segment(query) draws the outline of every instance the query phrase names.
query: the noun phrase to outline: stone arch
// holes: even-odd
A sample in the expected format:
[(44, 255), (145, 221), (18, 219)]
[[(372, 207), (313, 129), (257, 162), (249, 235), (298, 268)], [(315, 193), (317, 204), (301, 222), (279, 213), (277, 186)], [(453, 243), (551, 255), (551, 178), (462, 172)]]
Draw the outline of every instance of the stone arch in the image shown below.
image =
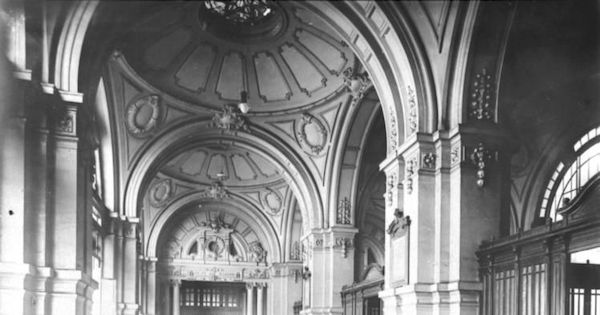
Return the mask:
[(158, 246), (162, 238), (164, 238), (165, 228), (177, 212), (195, 203), (202, 201), (208, 206), (219, 204), (227, 205), (230, 208), (223, 208), (225, 212), (231, 213), (232, 209), (238, 210), (234, 214), (243, 221), (252, 226), (254, 232), (259, 234), (259, 239), (265, 243), (267, 252), (273, 257), (269, 258), (270, 262), (280, 262), (282, 259), (282, 252), (281, 243), (274, 228), (262, 212), (250, 203), (237, 196), (216, 202), (207, 199), (200, 193), (192, 193), (180, 197), (172, 202), (159, 214), (157, 218), (150, 227), (145, 244), (144, 249), (148, 257), (158, 257)]
[(146, 144), (137, 158), (132, 164), (132, 170), (126, 185), (124, 207), (126, 216), (138, 216), (141, 208), (143, 193), (151, 178), (151, 174), (158, 166), (169, 158), (174, 151), (182, 149), (184, 142), (186, 147), (195, 146), (212, 142), (230, 142), (256, 152), (284, 171), (283, 176), (289, 184), (299, 203), (303, 218), (303, 223), (307, 230), (322, 227), (324, 220), (322, 203), (314, 180), (307, 172), (301, 161), (289, 148), (269, 134), (258, 128), (251, 127), (250, 132), (223, 133), (222, 131), (211, 126), (207, 119), (191, 118), (164, 130), (162, 134)]
[[(351, 223), (356, 223), (358, 218), (356, 216), (357, 188), (358, 175), (361, 165), (361, 160), (365, 153), (364, 150), (365, 144), (372, 126), (381, 106), (374, 90), (372, 88), (363, 98), (360, 103), (349, 110), (340, 133), (342, 135), (337, 144), (334, 154), (331, 187), (337, 188), (329, 193), (333, 196), (330, 200), (330, 209), (337, 209), (341, 200), (349, 200), (351, 207), (351, 217), (355, 219)], [(343, 165), (354, 165), (354, 168), (347, 167), (343, 167)], [(362, 153), (357, 150), (363, 149)]]
[[(389, 8), (375, 2), (355, 2), (351, 1), (337, 2), (314, 1), (304, 3), (307, 9), (318, 15), (334, 28), (360, 59), (370, 76), (381, 102), (386, 123), (388, 143), (388, 155), (395, 155), (394, 151), (408, 137), (416, 132), (433, 132), (437, 125), (437, 112), (433, 97), (434, 89), (429, 78), (429, 66), (417, 40), (418, 36), (409, 27), (410, 23), (402, 12), (398, 12), (398, 21), (390, 21), (384, 11)], [(80, 74), (80, 62), (82, 50), (90, 22), (96, 13), (99, 1), (75, 2), (70, 9), (61, 33), (57, 47), (54, 74), (55, 83), (63, 98), (81, 103), (83, 98), (78, 85)]]

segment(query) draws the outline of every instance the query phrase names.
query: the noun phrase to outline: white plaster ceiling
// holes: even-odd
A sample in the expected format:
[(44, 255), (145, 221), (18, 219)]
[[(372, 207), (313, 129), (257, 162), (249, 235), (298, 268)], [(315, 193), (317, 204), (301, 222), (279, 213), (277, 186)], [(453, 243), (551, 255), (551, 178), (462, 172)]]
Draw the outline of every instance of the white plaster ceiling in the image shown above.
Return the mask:
[(249, 26), (232, 30), (226, 22), (207, 18), (202, 13), (202, 1), (172, 4), (159, 10), (132, 28), (126, 38), (123, 53), (135, 71), (154, 86), (185, 101), (204, 107), (219, 108), (222, 104), (238, 102), (242, 91), (247, 91), (253, 113), (279, 112), (309, 107), (313, 104), (328, 98), (344, 89), (344, 70), (355, 65), (355, 57), (350, 48), (337, 38), (334, 31), (320, 19), (306, 10), (290, 2), (278, 2), (275, 7), (274, 16), (260, 26)]

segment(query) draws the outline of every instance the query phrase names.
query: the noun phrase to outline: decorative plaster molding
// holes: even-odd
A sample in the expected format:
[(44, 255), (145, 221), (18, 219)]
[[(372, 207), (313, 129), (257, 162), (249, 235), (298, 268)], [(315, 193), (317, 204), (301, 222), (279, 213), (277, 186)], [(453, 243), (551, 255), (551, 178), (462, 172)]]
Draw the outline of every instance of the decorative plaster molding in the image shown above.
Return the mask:
[(202, 194), (203, 198), (208, 198), (212, 199), (221, 200), (225, 198), (229, 198), (229, 195), (222, 182), (220, 181), (214, 181), (208, 189)]
[(479, 120), (494, 120), (494, 110), (492, 102), (493, 90), (492, 86), (493, 82), (491, 75), (487, 73), (487, 69), (484, 67), (481, 72), (476, 74), (473, 82), (470, 106), (469, 111), (469, 118)]
[(398, 145), (397, 125), (394, 108), (390, 106), (388, 110), (389, 115), (390, 119), (389, 123), (390, 129), (390, 140), (389, 138), (390, 150), (388, 151), (395, 151)]
[(54, 109), (54, 120), (55, 118), (54, 126), (54, 130), (56, 133), (61, 135), (76, 136), (77, 111), (75, 107), (65, 106), (55, 106)]
[(163, 179), (156, 182), (152, 187), (149, 192), (149, 200), (152, 206), (156, 207), (160, 207), (164, 205), (168, 201), (172, 194), (172, 188), (170, 179)]
[(417, 157), (411, 157), (413, 158), (409, 158), (406, 162), (406, 170), (405, 172), (406, 176), (405, 181), (406, 185), (406, 190), (408, 194), (412, 194), (413, 188), (413, 177), (415, 172), (415, 168), (418, 168), (418, 164)]
[(415, 134), (413, 133), (417, 132), (418, 126), (418, 112), (416, 100), (416, 95), (414, 90), (411, 86), (407, 86), (408, 102), (408, 118), (407, 116), (409, 130), (410, 134)]
[[(281, 210), (283, 202), (282, 203), (282, 198), (277, 191), (274, 190), (270, 188), (266, 188), (266, 192), (264, 195), (263, 200), (269, 214), (273, 215), (277, 215), (281, 214)], [(272, 203), (274, 202), (275, 204)]]
[(267, 259), (267, 251), (265, 250), (260, 242), (255, 242), (251, 244), (251, 259), (258, 265), (262, 263), (263, 263), (267, 265), (266, 257)]
[(347, 225), (351, 224), (351, 204), (350, 200), (346, 197), (345, 197), (341, 200), (339, 200), (338, 205), (336, 216), (336, 223), (339, 224), (345, 224)]
[(385, 198), (387, 203), (387, 206), (390, 207), (394, 204), (393, 203), (394, 190), (396, 187), (395, 183), (396, 179), (396, 175), (389, 175), (387, 178), (387, 189)]
[[(297, 124), (297, 128), (296, 132), (300, 146), (305, 148), (307, 152), (316, 155), (320, 154), (324, 148), (326, 144), (327, 140), (327, 130), (324, 125), (320, 120), (308, 113), (303, 113), (301, 120)], [(312, 143), (309, 139), (310, 135), (307, 133), (306, 128), (311, 125), (317, 128), (317, 134), (313, 134), (312, 136), (319, 137), (317, 143)]]
[(450, 155), (450, 159), (451, 165), (455, 165), (461, 162), (461, 145), (456, 145), (452, 147)]
[(477, 178), (476, 182), (478, 187), (482, 188), (485, 184), (486, 175), (485, 170), (488, 165), (487, 163), (492, 159), (492, 152), (487, 149), (484, 144), (480, 142), (473, 150), (470, 157), (472, 162), (477, 168), (477, 172), (476, 174)]
[(298, 241), (294, 241), (291, 247), (290, 256), (290, 260), (293, 260), (298, 261), (302, 260), (302, 246), (300, 242)]
[(394, 220), (390, 224), (386, 232), (394, 238), (397, 238), (406, 235), (410, 227), (411, 221), (409, 216), (404, 216), (403, 211), (399, 209), (395, 209), (394, 216)]
[(352, 105), (356, 105), (361, 100), (364, 95), (366, 91), (372, 84), (372, 82), (369, 77), (366, 71), (361, 73), (355, 73), (353, 68), (349, 67), (343, 71), (344, 83), (348, 90), (351, 94), (353, 98), (352, 101)]
[[(133, 136), (141, 138), (146, 136), (156, 129), (160, 121), (161, 113), (162, 112), (158, 95), (147, 95), (137, 99), (129, 104), (126, 111), (126, 123), (127, 129)], [(152, 112), (150, 116), (145, 123), (141, 124), (138, 121), (138, 116), (143, 108), (150, 108)]]
[(424, 168), (431, 169), (435, 169), (436, 165), (436, 154), (432, 152), (430, 152), (422, 154), (422, 165)]
[(211, 125), (212, 127), (227, 131), (236, 131), (240, 130), (249, 131), (246, 119), (244, 116), (235, 105), (231, 104), (225, 104), (221, 112), (214, 112)]

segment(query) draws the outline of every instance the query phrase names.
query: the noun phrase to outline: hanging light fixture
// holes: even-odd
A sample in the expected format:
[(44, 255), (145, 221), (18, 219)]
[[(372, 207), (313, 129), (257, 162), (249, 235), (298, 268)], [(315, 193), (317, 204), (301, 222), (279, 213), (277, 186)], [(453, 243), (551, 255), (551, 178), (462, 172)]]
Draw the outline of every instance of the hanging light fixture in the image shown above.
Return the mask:
[(229, 22), (236, 24), (248, 24), (252, 25), (256, 24), (272, 14), (273, 9), (268, 0), (206, 0), (204, 3), (205, 9), (212, 14), (220, 17)]

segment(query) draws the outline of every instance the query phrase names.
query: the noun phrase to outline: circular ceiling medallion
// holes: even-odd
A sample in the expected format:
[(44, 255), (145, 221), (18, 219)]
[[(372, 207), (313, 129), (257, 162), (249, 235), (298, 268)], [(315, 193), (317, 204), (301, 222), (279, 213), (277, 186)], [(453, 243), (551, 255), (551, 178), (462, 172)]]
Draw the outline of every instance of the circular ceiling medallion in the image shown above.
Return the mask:
[(126, 122), (127, 128), (131, 134), (137, 137), (144, 137), (150, 134), (157, 126), (159, 122), (161, 113), (159, 103), (159, 99), (157, 95), (146, 95), (134, 101), (128, 105), (126, 115)]
[(299, 144), (308, 153), (314, 155), (319, 155), (323, 150), (326, 144), (327, 138), (327, 131), (323, 123), (315, 117), (307, 113), (304, 113), (296, 125), (296, 132)]
[(170, 197), (171, 195), (171, 179), (164, 179), (155, 183), (151, 189), (150, 188), (149, 199), (152, 206), (158, 207), (163, 206)]

